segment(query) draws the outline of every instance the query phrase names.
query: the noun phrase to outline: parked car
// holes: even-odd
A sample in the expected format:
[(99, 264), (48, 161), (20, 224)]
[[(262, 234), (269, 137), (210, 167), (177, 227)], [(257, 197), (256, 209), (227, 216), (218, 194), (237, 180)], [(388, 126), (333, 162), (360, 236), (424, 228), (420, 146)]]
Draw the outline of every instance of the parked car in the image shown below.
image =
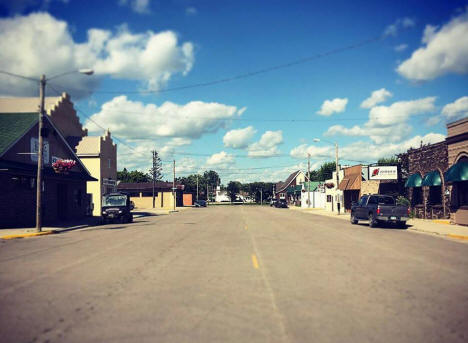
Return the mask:
[(369, 227), (375, 227), (382, 223), (395, 223), (401, 228), (406, 228), (406, 222), (409, 218), (409, 207), (401, 205), (396, 205), (394, 197), (383, 195), (373, 194), (371, 195), (365, 195), (360, 198), (359, 202), (352, 204), (350, 220), (352, 224), (357, 224), (359, 220), (369, 220)]
[(118, 192), (120, 193), (112, 193), (102, 196), (102, 222), (105, 224), (111, 222), (117, 221), (122, 223), (127, 222), (129, 223), (133, 221), (133, 216), (131, 212), (134, 207), (134, 203), (130, 200), (130, 196), (127, 194)]
[(274, 206), (277, 208), (288, 208), (288, 206), (286, 200), (282, 199), (279, 199), (281, 200), (275, 202)]
[(207, 207), (207, 204), (205, 200), (196, 200), (194, 203), (194, 207)]
[(274, 199), (270, 201), (270, 205), (271, 207), (275, 206), (276, 202), (276, 200)]

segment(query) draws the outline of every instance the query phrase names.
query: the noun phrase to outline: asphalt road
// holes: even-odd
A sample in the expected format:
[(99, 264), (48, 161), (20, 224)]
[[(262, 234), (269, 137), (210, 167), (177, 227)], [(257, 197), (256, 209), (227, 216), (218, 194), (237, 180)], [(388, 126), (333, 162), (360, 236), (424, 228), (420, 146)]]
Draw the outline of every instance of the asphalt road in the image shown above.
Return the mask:
[(0, 242), (0, 342), (313, 342), (468, 342), (468, 244), (397, 229), (371, 229), (366, 224), (355, 226), (346, 221), (283, 209), (235, 206), (193, 209), (170, 215), (138, 218), (134, 224), (109, 225), (54, 235)]

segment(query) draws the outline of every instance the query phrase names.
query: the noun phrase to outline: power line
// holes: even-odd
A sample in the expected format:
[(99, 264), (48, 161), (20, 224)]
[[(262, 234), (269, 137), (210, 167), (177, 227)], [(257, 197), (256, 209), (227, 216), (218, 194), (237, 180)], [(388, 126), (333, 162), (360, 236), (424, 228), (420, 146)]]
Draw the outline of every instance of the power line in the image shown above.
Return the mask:
[[(329, 50), (325, 52), (316, 54), (292, 61), (240, 74), (233, 76), (210, 81), (195, 83), (183, 86), (179, 86), (160, 90), (151, 90), (141, 91), (127, 90), (105, 91), (107, 90), (99, 91), (94, 91), (94, 93), (107, 94), (141, 94), (164, 93), (190, 89), (210, 86), (230, 82), (237, 80), (248, 78), (258, 75), (303, 64), (319, 59), (346, 51), (357, 49), (375, 42), (385, 39), (388, 35), (381, 34), (364, 40), (345, 46)], [(82, 89), (71, 89), (82, 92), (86, 92), (88, 90)]]

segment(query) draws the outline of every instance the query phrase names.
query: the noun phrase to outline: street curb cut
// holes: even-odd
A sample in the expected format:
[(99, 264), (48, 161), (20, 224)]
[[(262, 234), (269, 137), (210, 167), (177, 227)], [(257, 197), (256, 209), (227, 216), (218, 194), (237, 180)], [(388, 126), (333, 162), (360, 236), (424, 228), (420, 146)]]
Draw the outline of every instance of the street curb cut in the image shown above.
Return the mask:
[(445, 236), (452, 238), (464, 240), (468, 240), (468, 236), (462, 235), (452, 234), (448, 234)]
[(38, 236), (47, 235), (55, 233), (54, 231), (43, 231), (45, 232), (34, 233), (16, 234), (11, 235), (7, 235), (0, 237), (2, 239), (8, 240), (11, 239), (22, 238), (26, 238)]

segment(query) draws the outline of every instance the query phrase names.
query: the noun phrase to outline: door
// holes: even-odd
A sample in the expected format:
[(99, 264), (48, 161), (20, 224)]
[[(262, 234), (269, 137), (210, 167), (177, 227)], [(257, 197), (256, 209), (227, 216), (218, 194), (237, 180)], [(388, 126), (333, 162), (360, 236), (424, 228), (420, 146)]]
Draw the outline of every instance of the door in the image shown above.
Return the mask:
[(367, 203), (367, 199), (368, 197), (366, 194), (364, 197), (363, 195), (359, 201), (358, 200), (357, 206), (355, 212), (355, 216), (358, 218), (367, 218), (367, 215), (365, 207)]
[(57, 216), (59, 220), (66, 220), (68, 217), (68, 193), (67, 184), (58, 184), (57, 187)]

